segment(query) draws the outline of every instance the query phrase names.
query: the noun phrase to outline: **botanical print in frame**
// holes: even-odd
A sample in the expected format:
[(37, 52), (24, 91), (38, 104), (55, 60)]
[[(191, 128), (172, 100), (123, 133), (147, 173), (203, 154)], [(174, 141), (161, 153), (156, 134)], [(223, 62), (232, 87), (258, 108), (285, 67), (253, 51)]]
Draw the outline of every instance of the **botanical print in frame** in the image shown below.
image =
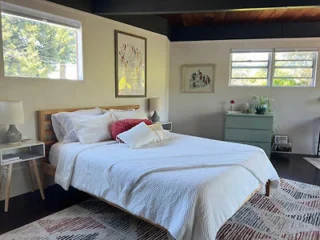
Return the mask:
[(115, 30), (115, 71), (116, 97), (120, 98), (123, 97), (146, 97), (147, 87), (147, 81), (146, 77), (147, 71), (147, 39), (143, 37), (138, 36)]
[(214, 93), (215, 71), (215, 65), (213, 64), (189, 64), (187, 65), (183, 65), (181, 68), (181, 92), (186, 93)]

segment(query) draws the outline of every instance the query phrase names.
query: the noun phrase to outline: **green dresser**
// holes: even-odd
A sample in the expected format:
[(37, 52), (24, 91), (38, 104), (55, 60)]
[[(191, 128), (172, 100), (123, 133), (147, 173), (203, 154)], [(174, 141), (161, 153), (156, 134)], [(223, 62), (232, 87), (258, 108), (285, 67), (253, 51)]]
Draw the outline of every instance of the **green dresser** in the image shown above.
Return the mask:
[(241, 143), (256, 146), (262, 148), (270, 158), (271, 150), (271, 144), (273, 132), (273, 114), (261, 115), (249, 114), (235, 113), (225, 112), (224, 137), (225, 141)]

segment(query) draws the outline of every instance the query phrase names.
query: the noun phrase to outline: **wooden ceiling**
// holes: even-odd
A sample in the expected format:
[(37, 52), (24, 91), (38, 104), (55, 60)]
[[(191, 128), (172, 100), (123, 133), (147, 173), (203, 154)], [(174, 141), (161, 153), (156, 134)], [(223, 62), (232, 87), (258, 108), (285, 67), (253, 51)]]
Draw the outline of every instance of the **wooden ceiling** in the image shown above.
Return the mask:
[(320, 7), (312, 7), (308, 8), (284, 8), (274, 9), (256, 10), (234, 11), (225, 11), (206, 13), (195, 13), (173, 14), (161, 15), (168, 19), (169, 23), (173, 26), (177, 26), (181, 27), (184, 26), (188, 27), (195, 26), (208, 26), (213, 25), (234, 24), (255, 23), (278, 22), (299, 22), (320, 21)]

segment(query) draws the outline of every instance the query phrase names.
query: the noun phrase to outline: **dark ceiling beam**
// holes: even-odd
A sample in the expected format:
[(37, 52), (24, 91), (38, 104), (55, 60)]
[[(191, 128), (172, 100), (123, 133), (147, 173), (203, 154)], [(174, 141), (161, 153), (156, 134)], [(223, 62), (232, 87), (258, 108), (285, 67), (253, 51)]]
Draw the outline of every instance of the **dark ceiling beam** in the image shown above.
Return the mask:
[(161, 34), (169, 37), (170, 33), (170, 26), (167, 19), (157, 15), (109, 15), (105, 17), (119, 22), (120, 22), (124, 23), (141, 28), (147, 30)]
[(193, 41), (216, 40), (248, 39), (257, 39), (280, 38), (297, 38), (316, 37), (320, 37), (320, 22), (303, 22), (299, 23), (274, 23), (252, 24), (243, 24), (210, 26), (204, 27), (205, 26), (191, 27), (171, 27), (171, 36), (170, 40), (173, 42), (178, 41)]
[(207, 12), (229, 10), (241, 10), (256, 9), (298, 7), (307, 7), (320, 6), (319, 0), (93, 0), (93, 13), (100, 15), (131, 14), (167, 14), (165, 13)]
[(85, 11), (91, 13), (93, 12), (93, 7), (92, 0), (48, 0), (46, 1), (52, 2), (69, 7), (80, 10)]

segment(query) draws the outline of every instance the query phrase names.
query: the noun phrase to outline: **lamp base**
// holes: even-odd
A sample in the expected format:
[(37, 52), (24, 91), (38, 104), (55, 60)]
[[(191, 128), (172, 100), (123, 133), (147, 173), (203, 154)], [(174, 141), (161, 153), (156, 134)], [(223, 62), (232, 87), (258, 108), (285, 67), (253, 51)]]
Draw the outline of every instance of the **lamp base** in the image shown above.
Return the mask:
[(18, 131), (15, 125), (10, 125), (10, 126), (6, 134), (6, 142), (9, 144), (17, 144), (21, 143), (22, 138), (22, 134)]
[(160, 121), (160, 117), (158, 115), (156, 111), (154, 111), (154, 113), (150, 120), (154, 123), (156, 123)]

